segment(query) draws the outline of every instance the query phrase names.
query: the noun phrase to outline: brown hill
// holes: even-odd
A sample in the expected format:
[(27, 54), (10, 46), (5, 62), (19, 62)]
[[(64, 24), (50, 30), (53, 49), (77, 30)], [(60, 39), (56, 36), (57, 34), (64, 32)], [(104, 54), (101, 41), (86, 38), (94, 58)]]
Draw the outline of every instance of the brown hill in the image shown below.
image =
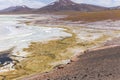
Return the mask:
[(52, 3), (46, 6), (39, 9), (41, 11), (85, 11), (83, 12), (92, 11), (99, 11), (108, 9), (108, 8), (94, 5), (86, 4), (80, 4), (73, 2), (70, 0), (59, 0), (57, 1)]
[(4, 12), (2, 13), (11, 12), (16, 12), (27, 11), (31, 11), (32, 9), (24, 5), (22, 6), (15, 6), (9, 7), (0, 11), (1, 13)]

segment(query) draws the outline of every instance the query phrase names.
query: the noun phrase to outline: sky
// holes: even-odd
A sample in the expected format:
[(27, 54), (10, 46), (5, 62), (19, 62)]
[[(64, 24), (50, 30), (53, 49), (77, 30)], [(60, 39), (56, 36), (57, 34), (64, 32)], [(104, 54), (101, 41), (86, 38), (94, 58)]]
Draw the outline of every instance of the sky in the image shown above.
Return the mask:
[[(56, 0), (0, 0), (0, 9), (9, 8), (7, 7), (14, 6), (18, 6), (25, 5), (32, 8), (39, 8), (44, 6), (55, 1)], [(101, 6), (110, 7), (116, 6), (120, 6), (120, 0), (71, 0), (77, 3), (84, 3), (97, 5)]]

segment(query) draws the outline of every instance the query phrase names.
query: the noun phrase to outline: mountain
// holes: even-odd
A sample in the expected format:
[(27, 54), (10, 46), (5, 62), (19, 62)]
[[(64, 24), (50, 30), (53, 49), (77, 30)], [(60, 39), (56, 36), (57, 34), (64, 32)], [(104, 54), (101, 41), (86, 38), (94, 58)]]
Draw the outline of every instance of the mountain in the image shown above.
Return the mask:
[(117, 7), (111, 7), (111, 9), (113, 9), (120, 10), (120, 6), (115, 6)]
[(87, 12), (96, 11), (111, 10), (116, 9), (120, 9), (120, 6), (116, 7), (113, 7), (109, 8), (95, 5), (87, 4), (82, 4), (84, 3), (80, 4), (76, 3), (70, 0), (58, 0), (50, 4), (48, 4), (48, 5), (38, 9), (33, 9), (26, 6), (25, 5), (21, 6), (14, 6), (1, 10), (0, 11), (0, 15), (1, 13), (4, 14), (8, 14), (13, 13), (11, 14), (18, 13), (16, 14), (28, 13), (26, 14), (31, 13), (29, 14), (34, 13), (49, 12), (64, 11), (74, 11)]
[(9, 7), (0, 11), (0, 13), (7, 13), (10, 12), (8, 13), (21, 12), (25, 12), (33, 10), (33, 9), (28, 7), (24, 5), (22, 6), (15, 6)]
[(74, 2), (70, 0), (57, 0), (57, 1), (50, 4), (46, 6), (39, 9), (41, 11), (98, 11), (105, 10), (108, 8), (99, 6), (87, 4), (79, 4)]

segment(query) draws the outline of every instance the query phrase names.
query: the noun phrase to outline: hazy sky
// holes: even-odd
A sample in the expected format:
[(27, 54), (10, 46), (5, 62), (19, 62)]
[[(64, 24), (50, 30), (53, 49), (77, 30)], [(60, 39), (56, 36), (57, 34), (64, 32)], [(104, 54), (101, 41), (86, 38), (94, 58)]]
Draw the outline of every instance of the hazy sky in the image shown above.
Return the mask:
[[(32, 8), (39, 8), (48, 4), (55, 1), (56, 0), (0, 0), (0, 9), (2, 9), (12, 6), (22, 5), (26, 5)], [(78, 3), (84, 3), (97, 5), (110, 7), (115, 6), (120, 6), (120, 0), (71, 0)]]

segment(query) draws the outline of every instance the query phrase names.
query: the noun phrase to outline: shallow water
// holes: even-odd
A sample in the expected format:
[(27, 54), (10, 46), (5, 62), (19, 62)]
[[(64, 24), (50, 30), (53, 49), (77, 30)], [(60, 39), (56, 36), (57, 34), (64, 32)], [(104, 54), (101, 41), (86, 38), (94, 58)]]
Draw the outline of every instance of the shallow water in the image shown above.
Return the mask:
[(10, 57), (4, 56), (5, 57), (1, 57), (0, 60), (0, 64), (6, 64), (4, 63), (8, 62), (8, 64), (13, 61)]

